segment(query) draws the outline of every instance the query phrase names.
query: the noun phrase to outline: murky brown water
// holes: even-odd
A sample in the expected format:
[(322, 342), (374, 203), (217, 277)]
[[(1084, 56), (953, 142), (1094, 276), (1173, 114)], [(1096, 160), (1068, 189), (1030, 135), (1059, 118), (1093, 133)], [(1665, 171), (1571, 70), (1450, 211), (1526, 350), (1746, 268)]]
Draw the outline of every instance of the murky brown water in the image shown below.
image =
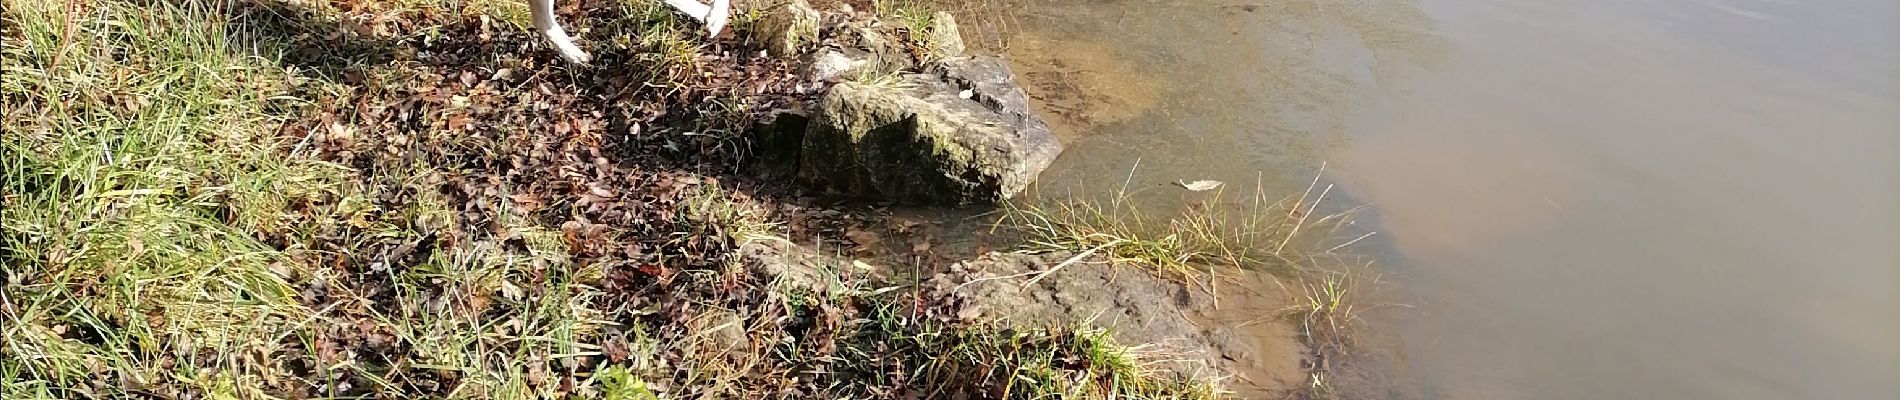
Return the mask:
[(1294, 194), (1322, 162), (1352, 200), (1369, 204), (1387, 249), (1384, 269), (1404, 287), (1414, 307), (1383, 326), (1401, 337), (1403, 381), (1417, 383), (1416, 397), (1453, 399), (1754, 398), (1900, 399), (1900, 2), (1884, 0), (1510, 1), (1505, 0), (1085, 1), (1016, 2), (1008, 53), (1051, 113), (1064, 122), (1069, 150), (1043, 178), (1042, 191), (1113, 190), (1140, 160), (1132, 180), (1155, 205), (1180, 200), (1164, 186), (1179, 178), (1263, 183), (1270, 189)]

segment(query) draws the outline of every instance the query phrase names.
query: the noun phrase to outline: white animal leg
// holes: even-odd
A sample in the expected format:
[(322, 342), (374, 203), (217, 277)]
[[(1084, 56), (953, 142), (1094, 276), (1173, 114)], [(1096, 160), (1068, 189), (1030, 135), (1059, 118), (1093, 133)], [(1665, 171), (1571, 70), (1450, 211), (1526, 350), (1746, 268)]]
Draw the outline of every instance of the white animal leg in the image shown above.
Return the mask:
[(708, 14), (705, 20), (710, 37), (718, 36), (726, 25), (730, 15), (730, 5), (729, 0), (713, 0), (712, 9)]
[(679, 11), (699, 21), (704, 22), (706, 17), (711, 12), (711, 7), (694, 0), (665, 0), (665, 3)]
[(729, 19), (730, 13), (730, 0), (713, 0), (713, 4), (709, 6), (694, 0), (665, 0), (666, 4), (706, 25), (710, 36), (716, 36), (722, 32)]
[(553, 8), (553, 0), (531, 0), (532, 22), (537, 31), (554, 45), (563, 59), (571, 63), (580, 64), (587, 63), (592, 57), (574, 44), (572, 40), (555, 19)]

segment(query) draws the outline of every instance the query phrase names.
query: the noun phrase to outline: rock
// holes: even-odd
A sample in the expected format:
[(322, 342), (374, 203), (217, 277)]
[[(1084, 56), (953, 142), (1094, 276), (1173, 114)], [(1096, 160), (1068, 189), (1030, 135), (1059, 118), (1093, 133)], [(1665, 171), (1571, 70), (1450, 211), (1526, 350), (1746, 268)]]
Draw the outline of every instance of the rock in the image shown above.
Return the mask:
[(975, 56), (945, 59), (936, 64), (934, 71), (949, 83), (971, 92), (970, 99), (981, 103), (985, 108), (1007, 115), (1015, 115), (1036, 119), (1036, 124), (1043, 124), (1040, 119), (1034, 117), (1025, 92), (1019, 87), (1014, 75), (1002, 59), (988, 56)]
[(837, 79), (851, 76), (851, 74), (871, 68), (875, 63), (870, 53), (855, 49), (824, 49), (813, 54), (805, 63), (805, 76), (809, 81), (827, 82)]
[(824, 269), (829, 265), (844, 265), (847, 261), (817, 254), (783, 240), (758, 240), (741, 244), (737, 252), (741, 264), (751, 273), (790, 288), (817, 293), (827, 293), (831, 288), (829, 283), (835, 280), (835, 273)]
[(934, 204), (992, 203), (1007, 199), (1022, 191), (1063, 149), (1047, 125), (1027, 108), (1026, 98), (1001, 61), (992, 57), (967, 57), (945, 61), (936, 74), (907, 74), (885, 83), (844, 82), (834, 85), (819, 101), (801, 145), (799, 178), (823, 190), (845, 195), (874, 197), (909, 203)]
[(687, 329), (697, 333), (697, 339), (689, 345), (696, 351), (723, 355), (730, 360), (742, 360), (751, 353), (752, 344), (747, 333), (744, 319), (732, 311), (715, 308), (711, 308), (687, 321)]
[(851, 21), (841, 26), (842, 30), (840, 42), (848, 46), (867, 50), (877, 53), (884, 53), (898, 51), (900, 46), (896, 41), (889, 38), (871, 23), (866, 23), (862, 21)]
[[(1126, 345), (1148, 345), (1168, 356), (1151, 364), (1186, 378), (1207, 378), (1245, 370), (1256, 373), (1248, 378), (1271, 387), (1298, 383), (1302, 348), (1293, 335), (1293, 326), (1269, 318), (1271, 310), (1260, 310), (1249, 318), (1266, 321), (1247, 329), (1274, 333), (1265, 337), (1239, 334), (1221, 324), (1203, 324), (1205, 313), (1217, 308), (1213, 293), (1156, 275), (1137, 266), (1116, 265), (1100, 257), (1084, 258), (1055, 270), (1072, 255), (1064, 253), (1036, 255), (991, 252), (973, 260), (962, 262), (920, 284), (921, 295), (940, 307), (930, 311), (939, 318), (965, 323), (1003, 322), (1007, 326), (1032, 328), (1063, 327), (1078, 323), (1110, 329), (1117, 342)], [(1283, 373), (1260, 375), (1260, 371), (1279, 371)]]
[(851, 20), (843, 20), (826, 27), (823, 32), (825, 47), (804, 58), (803, 74), (811, 81), (826, 82), (844, 78), (850, 78), (862, 73), (885, 74), (912, 69), (916, 66), (903, 44), (888, 37), (871, 22)]
[(783, 57), (795, 54), (803, 44), (815, 42), (818, 37), (821, 14), (804, 0), (793, 0), (789, 2), (771, 7), (765, 11), (752, 32), (753, 39), (766, 44), (767, 50), (771, 55)]
[(797, 161), (798, 149), (802, 142), (804, 133), (810, 119), (809, 115), (800, 110), (788, 109), (773, 110), (755, 122), (753, 127), (755, 148), (761, 160), (774, 165), (792, 165)]
[(910, 48), (902, 41), (889, 37), (883, 27), (876, 22), (853, 21), (840, 25), (836, 42), (847, 48), (853, 48), (870, 54), (870, 59), (880, 72), (888, 72), (912, 69), (917, 65), (910, 55)]
[(946, 12), (940, 11), (933, 14), (926, 38), (927, 52), (931, 57), (946, 58), (961, 56), (966, 49), (953, 14)]

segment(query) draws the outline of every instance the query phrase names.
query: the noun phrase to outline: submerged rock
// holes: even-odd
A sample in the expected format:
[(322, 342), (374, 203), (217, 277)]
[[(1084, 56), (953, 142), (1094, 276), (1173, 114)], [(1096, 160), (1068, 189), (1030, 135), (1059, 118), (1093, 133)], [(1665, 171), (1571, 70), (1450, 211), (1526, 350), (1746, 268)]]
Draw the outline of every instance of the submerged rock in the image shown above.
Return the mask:
[(834, 193), (928, 204), (992, 203), (1008, 199), (1027, 187), (1063, 149), (1047, 125), (1029, 110), (1024, 93), (1015, 84), (1011, 73), (999, 58), (980, 56), (944, 60), (932, 74), (904, 74), (866, 82), (855, 81), (836, 84), (821, 98), (804, 135), (798, 176), (805, 182)]

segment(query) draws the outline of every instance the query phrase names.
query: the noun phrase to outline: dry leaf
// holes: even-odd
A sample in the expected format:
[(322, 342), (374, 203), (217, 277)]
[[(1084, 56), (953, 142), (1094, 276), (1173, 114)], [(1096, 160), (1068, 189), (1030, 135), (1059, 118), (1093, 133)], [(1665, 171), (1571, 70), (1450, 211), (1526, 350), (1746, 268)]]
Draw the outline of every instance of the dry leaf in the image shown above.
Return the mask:
[(1200, 180), (1192, 182), (1178, 181), (1175, 184), (1191, 191), (1205, 191), (1215, 189), (1223, 185), (1223, 182), (1211, 180)]
[(543, 206), (543, 202), (536, 196), (530, 193), (520, 193), (509, 196), (515, 208), (525, 212), (532, 212), (538, 210)]
[(877, 233), (863, 230), (851, 229), (845, 233), (846, 238), (852, 242), (860, 246), (870, 246), (878, 243), (881, 239)]
[(472, 118), (466, 115), (459, 115), (459, 114), (448, 118), (446, 129), (452, 131), (459, 131), (469, 126), (472, 121)]

